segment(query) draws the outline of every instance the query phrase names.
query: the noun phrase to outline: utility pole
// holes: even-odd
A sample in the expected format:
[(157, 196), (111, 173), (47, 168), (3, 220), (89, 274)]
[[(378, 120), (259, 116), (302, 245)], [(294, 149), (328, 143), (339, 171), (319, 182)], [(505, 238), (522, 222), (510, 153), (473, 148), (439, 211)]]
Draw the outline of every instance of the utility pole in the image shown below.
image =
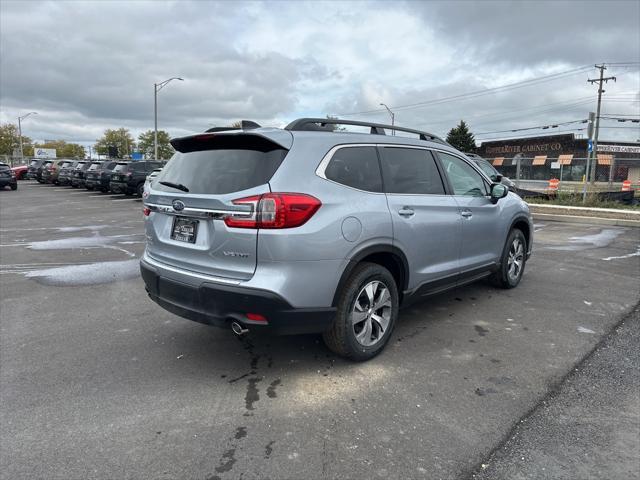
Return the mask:
[(589, 112), (589, 115), (587, 129), (587, 135), (588, 139), (587, 146), (587, 161), (585, 171), (585, 175), (583, 187), (583, 203), (586, 201), (587, 185), (589, 181), (589, 177), (591, 165), (591, 160), (593, 152), (593, 134), (594, 128), (595, 112)]
[(597, 161), (597, 149), (599, 132), (599, 128), (601, 105), (601, 100), (602, 94), (606, 91), (602, 89), (603, 83), (608, 83), (609, 80), (617, 81), (615, 76), (607, 77), (603, 77), (606, 67), (604, 63), (601, 65), (595, 65), (600, 71), (599, 79), (588, 79), (587, 82), (593, 84), (598, 83), (598, 95), (596, 116), (595, 131), (593, 142), (593, 147), (594, 161), (591, 166), (591, 183), (595, 182), (595, 178)]

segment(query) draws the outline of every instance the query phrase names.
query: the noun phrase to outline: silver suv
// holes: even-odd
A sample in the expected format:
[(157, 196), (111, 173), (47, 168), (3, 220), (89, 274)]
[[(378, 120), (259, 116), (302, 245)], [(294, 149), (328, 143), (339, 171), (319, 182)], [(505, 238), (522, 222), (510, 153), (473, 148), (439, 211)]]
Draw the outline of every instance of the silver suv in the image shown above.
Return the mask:
[[(169, 311), (195, 321), (233, 329), (236, 334), (265, 330), (279, 334), (322, 333), (328, 347), (338, 354), (358, 360), (370, 359), (382, 350), (392, 334), (400, 306), (441, 291), (487, 277), (503, 288), (513, 288), (519, 283), (532, 248), (533, 230), (528, 205), (504, 186), (493, 181), (461, 153), (436, 136), (420, 131), (385, 125), (329, 119), (308, 118), (296, 120), (283, 129), (263, 128), (252, 122), (242, 122), (242, 129), (211, 129), (205, 133), (171, 140), (177, 152), (143, 196), (147, 246), (140, 267), (150, 298)], [(358, 133), (344, 131), (345, 125), (366, 131)]]

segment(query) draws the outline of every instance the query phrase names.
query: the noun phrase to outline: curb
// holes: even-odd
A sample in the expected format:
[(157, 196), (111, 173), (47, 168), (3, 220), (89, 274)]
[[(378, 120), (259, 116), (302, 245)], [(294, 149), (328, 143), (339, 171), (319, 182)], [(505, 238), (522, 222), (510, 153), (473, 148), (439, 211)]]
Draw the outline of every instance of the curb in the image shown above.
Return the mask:
[(636, 220), (609, 218), (582, 216), (563, 215), (532, 212), (532, 216), (534, 220), (539, 220), (563, 222), (567, 223), (584, 224), (599, 225), (614, 226), (633, 227), (640, 228), (640, 221)]

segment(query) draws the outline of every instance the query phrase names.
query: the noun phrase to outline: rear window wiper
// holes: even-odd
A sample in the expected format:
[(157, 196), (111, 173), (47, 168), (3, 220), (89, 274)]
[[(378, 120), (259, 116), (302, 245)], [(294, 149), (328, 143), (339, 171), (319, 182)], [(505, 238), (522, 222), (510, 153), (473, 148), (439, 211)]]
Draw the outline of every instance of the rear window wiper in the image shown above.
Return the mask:
[(166, 186), (173, 188), (178, 189), (185, 192), (189, 192), (189, 188), (181, 184), (171, 183), (173, 182), (160, 181), (159, 183)]

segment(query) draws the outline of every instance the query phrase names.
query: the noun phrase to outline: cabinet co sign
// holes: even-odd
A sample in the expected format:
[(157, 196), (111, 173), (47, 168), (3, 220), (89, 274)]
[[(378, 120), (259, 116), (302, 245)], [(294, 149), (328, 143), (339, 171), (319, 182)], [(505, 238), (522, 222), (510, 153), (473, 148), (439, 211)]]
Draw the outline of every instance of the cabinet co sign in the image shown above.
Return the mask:
[(56, 158), (56, 149), (42, 148), (35, 148), (34, 153), (36, 158)]

